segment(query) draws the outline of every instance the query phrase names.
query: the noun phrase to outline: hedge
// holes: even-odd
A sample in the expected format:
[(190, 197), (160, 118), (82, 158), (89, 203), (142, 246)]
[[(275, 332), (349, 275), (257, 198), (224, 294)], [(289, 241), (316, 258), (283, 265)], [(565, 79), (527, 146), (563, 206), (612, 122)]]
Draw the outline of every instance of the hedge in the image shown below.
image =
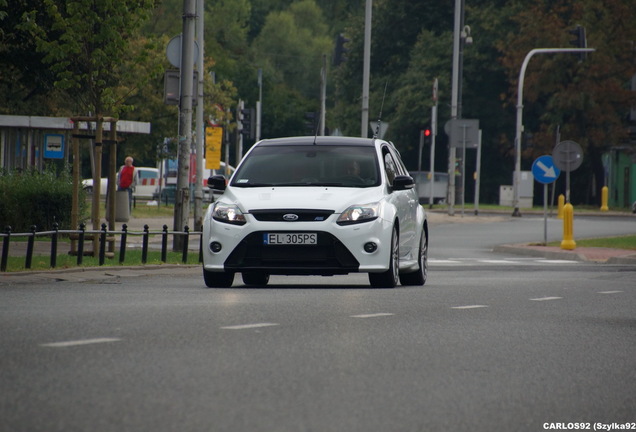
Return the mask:
[[(29, 232), (32, 225), (36, 225), (38, 231), (45, 231), (53, 229), (53, 224), (57, 222), (59, 229), (78, 229), (71, 226), (72, 194), (72, 178), (67, 169), (57, 172), (53, 169), (48, 169), (42, 172), (34, 170), (21, 171), (17, 170), (9, 171), (5, 170), (0, 172), (0, 230), (4, 231), (6, 226), (11, 226), (12, 232)], [(80, 220), (87, 212), (88, 206), (86, 202), (85, 192), (80, 188), (79, 195), (79, 207)]]

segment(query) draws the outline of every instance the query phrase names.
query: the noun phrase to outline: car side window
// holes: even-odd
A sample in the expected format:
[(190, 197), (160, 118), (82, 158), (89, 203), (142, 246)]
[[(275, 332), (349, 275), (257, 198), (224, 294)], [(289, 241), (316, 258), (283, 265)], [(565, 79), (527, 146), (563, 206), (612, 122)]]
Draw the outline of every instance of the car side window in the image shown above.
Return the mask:
[(409, 175), (409, 173), (405, 166), (397, 149), (393, 148), (391, 149), (390, 150), (392, 155), (393, 155), (397, 171), (397, 175)]
[(398, 172), (396, 164), (390, 152), (385, 150), (384, 157), (384, 167), (387, 177), (389, 185), (392, 185), (395, 178)]

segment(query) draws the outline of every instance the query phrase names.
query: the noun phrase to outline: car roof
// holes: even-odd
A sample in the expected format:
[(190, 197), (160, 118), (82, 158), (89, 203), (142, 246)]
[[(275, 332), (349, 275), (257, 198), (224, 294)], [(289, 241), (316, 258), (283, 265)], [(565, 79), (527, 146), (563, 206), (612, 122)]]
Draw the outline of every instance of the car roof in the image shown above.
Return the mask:
[(290, 137), (270, 139), (265, 139), (257, 143), (260, 146), (274, 146), (297, 145), (326, 145), (331, 146), (336, 145), (359, 146), (375, 146), (377, 139), (371, 138), (332, 136), (301, 136), (297, 137)]

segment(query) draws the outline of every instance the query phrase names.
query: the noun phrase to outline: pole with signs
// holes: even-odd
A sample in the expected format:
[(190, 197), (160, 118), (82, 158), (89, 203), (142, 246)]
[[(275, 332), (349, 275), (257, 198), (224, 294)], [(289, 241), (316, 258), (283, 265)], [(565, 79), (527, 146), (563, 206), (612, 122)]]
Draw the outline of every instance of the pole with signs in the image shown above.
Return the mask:
[(552, 156), (544, 155), (535, 160), (532, 166), (532, 173), (535, 180), (544, 185), (543, 198), (544, 196), (544, 240), (543, 244), (547, 245), (547, 220), (548, 184), (553, 183), (558, 177), (560, 173), (559, 168), (555, 166)]

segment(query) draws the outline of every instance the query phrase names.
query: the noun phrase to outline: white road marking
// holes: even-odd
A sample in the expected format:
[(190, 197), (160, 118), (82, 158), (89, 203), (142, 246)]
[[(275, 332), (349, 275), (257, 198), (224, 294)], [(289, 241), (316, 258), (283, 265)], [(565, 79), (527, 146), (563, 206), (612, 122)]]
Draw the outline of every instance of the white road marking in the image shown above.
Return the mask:
[(543, 297), (541, 298), (537, 298), (529, 299), (532, 301), (548, 301), (562, 299), (562, 297)]
[(465, 306), (461, 306), (451, 307), (451, 309), (471, 309), (482, 308), (486, 308), (489, 306), (485, 305), (467, 305)]
[(557, 264), (575, 264), (580, 263), (579, 261), (571, 260), (559, 260), (555, 259), (553, 260), (543, 259), (542, 259), (535, 261), (540, 263)]
[(600, 294), (613, 294), (620, 293), (624, 292), (619, 290), (616, 290), (612, 291), (605, 291), (597, 292)]
[(351, 315), (352, 318), (370, 318), (386, 316), (390, 316), (395, 315), (392, 313), (377, 313), (373, 314), (365, 314), (355, 315)]
[(548, 259), (532, 257), (530, 258), (517, 257), (517, 258), (490, 259), (470, 258), (439, 259), (429, 258), (428, 261), (430, 265), (475, 265), (484, 264), (507, 265), (559, 264), (581, 264), (581, 261), (571, 260)]
[(221, 329), (236, 330), (249, 329), (266, 327), (273, 326), (277, 326), (280, 324), (274, 323), (255, 323), (253, 324), (248, 324), (231, 326), (227, 326), (221, 327)]
[(102, 343), (108, 343), (121, 341), (121, 338), (97, 338), (93, 339), (89, 339), (70, 341), (58, 342), (41, 344), (41, 346), (46, 347), (56, 347), (54, 348), (63, 347), (67, 347), (84, 345)]

